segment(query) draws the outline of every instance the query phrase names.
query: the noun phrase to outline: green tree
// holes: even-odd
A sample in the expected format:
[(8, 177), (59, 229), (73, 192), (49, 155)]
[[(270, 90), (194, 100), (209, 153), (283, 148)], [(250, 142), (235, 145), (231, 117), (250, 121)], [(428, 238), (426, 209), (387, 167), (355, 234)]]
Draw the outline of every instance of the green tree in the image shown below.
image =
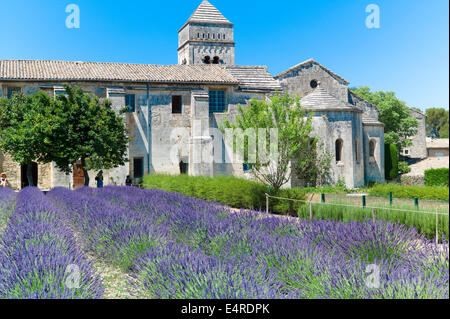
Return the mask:
[(386, 92), (382, 91), (372, 92), (368, 86), (363, 86), (358, 88), (352, 88), (351, 91), (366, 100), (375, 105), (379, 111), (379, 120), (385, 124), (385, 143), (390, 144), (395, 144), (399, 152), (404, 148), (413, 145), (410, 138), (417, 133), (418, 121), (410, 115), (410, 109), (405, 103), (397, 98), (394, 92)]
[(448, 137), (449, 133), (448, 134), (449, 112), (443, 108), (427, 108), (426, 111), (426, 127), (427, 135), (438, 138), (443, 138)]
[(5, 152), (11, 155), (14, 161), (22, 165), (27, 165), (27, 178), (30, 186), (35, 185), (32, 176), (32, 161), (45, 162), (45, 155), (51, 146), (51, 141), (45, 137), (51, 135), (52, 128), (49, 113), (55, 106), (55, 100), (44, 92), (40, 91), (32, 95), (25, 95), (19, 92), (14, 94), (10, 99), (4, 98), (0, 99), (0, 149)]
[(89, 185), (88, 169), (108, 169), (124, 165), (127, 160), (127, 149), (129, 140), (123, 118), (112, 109), (110, 100), (101, 101), (95, 96), (83, 93), (80, 87), (73, 88), (65, 83), (64, 87), (67, 94), (58, 96), (56, 105), (51, 114), (53, 128), (51, 135), (45, 136), (51, 143), (51, 149), (47, 152), (45, 160), (55, 162), (56, 166), (66, 173), (70, 173), (75, 163), (80, 160), (85, 178), (85, 186)]
[[(312, 114), (307, 114), (306, 110), (300, 105), (300, 99), (296, 97), (290, 96), (287, 93), (282, 96), (277, 94), (266, 100), (260, 100), (252, 99), (249, 106), (239, 106), (237, 116), (230, 115), (221, 127), (222, 130), (229, 129), (241, 129), (244, 131), (248, 129), (277, 129), (278, 135), (278, 148), (269, 162), (261, 155), (261, 150), (258, 150), (255, 163), (251, 163), (253, 168), (253, 172), (257, 179), (271, 186), (276, 190), (289, 181), (290, 177), (289, 174), (290, 163), (292, 171), (297, 171), (298, 166), (302, 164), (304, 158), (299, 155), (314, 149), (309, 146), (311, 138), (312, 128)], [(266, 150), (273, 150), (274, 144), (270, 139), (270, 134), (266, 133), (265, 141), (260, 143), (265, 145)], [(244, 151), (248, 149), (248, 139), (244, 139)], [(248, 164), (248, 153), (244, 153), (244, 162)], [(256, 134), (256, 145), (259, 145), (258, 134)], [(233, 148), (236, 149), (236, 143), (233, 141)]]

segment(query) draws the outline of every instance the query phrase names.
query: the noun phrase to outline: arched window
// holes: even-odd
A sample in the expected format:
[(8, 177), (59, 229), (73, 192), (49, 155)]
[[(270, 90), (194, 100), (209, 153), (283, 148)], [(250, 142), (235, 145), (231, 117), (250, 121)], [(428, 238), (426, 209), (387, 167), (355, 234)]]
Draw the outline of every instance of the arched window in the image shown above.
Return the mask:
[(371, 157), (375, 157), (375, 153), (376, 141), (372, 139), (369, 142), (369, 156)]
[(310, 81), (310, 84), (311, 88), (315, 89), (318, 85), (318, 84), (317, 80), (314, 79)]
[(210, 56), (205, 56), (203, 60), (204, 63), (206, 64), (210, 64), (211, 63)]
[(218, 35), (218, 39), (220, 39), (220, 32)]
[(211, 63), (215, 64), (219, 64), (220, 58), (217, 56), (216, 55), (213, 59), (213, 62)]
[(342, 162), (343, 143), (342, 139), (337, 139), (335, 143), (335, 150), (336, 162)]

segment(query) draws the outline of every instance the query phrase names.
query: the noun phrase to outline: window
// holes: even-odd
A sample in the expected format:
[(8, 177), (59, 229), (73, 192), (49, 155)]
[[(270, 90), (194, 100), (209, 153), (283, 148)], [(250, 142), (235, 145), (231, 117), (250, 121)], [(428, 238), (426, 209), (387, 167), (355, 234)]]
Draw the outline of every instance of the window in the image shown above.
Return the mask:
[(133, 94), (126, 94), (125, 97), (125, 105), (127, 108), (127, 112), (135, 112), (135, 95)]
[(252, 169), (252, 164), (243, 163), (243, 171), (246, 172)]
[(175, 114), (181, 114), (182, 112), (182, 97), (178, 95), (174, 95), (173, 97), (172, 95), (172, 113)]
[(217, 56), (216, 55), (213, 59), (213, 62), (211, 63), (215, 64), (219, 64), (220, 58)]
[(7, 93), (6, 91), (7, 98), (11, 98), (13, 94), (17, 92), (21, 92), (21, 87), (7, 87)]
[(205, 56), (203, 60), (203, 63), (208, 64), (210, 64), (211, 63), (210, 58), (210, 56)]
[(210, 90), (209, 93), (209, 111), (210, 113), (217, 112), (222, 112), (226, 111), (225, 95), (225, 91), (223, 90)]
[(218, 34), (218, 39), (220, 39), (220, 34)]
[(409, 150), (404, 150), (404, 154), (407, 155), (409, 155)]
[(342, 155), (343, 147), (343, 143), (342, 139), (337, 139), (335, 143), (336, 161), (337, 162), (342, 162)]
[(317, 80), (312, 80), (310, 83), (311, 88), (315, 89), (318, 85), (318, 84)]
[(373, 140), (370, 140), (369, 145), (369, 155), (372, 159), (374, 156), (375, 152), (375, 148), (376, 144), (375, 140), (371, 139)]
[(223, 39), (225, 39), (225, 34), (223, 34)]
[(141, 178), (143, 177), (144, 167), (144, 162), (143, 158), (134, 158), (133, 161), (133, 174), (134, 178)]

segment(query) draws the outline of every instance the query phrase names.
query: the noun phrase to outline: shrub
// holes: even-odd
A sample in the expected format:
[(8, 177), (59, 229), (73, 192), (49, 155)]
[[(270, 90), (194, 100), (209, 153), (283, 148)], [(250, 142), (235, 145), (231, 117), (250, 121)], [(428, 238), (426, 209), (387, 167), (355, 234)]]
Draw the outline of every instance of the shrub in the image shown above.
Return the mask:
[[(269, 190), (269, 187), (261, 183), (247, 180), (230, 176), (207, 177), (201, 176), (175, 175), (152, 174), (144, 177), (143, 184), (145, 188), (157, 188), (162, 190), (176, 192), (184, 194), (184, 195), (221, 203), (236, 208), (256, 209), (265, 210), (266, 204), (266, 198), (265, 194), (268, 193), (273, 196), (291, 198), (305, 200), (304, 192), (300, 188), (273, 190)], [(279, 200), (271, 198), (269, 202), (271, 212), (296, 215), (298, 208), (301, 203), (297, 202), (283, 200)]]
[(440, 168), (438, 169), (431, 169), (425, 170), (424, 177), (426, 186), (449, 186), (449, 168)]
[(368, 189), (369, 194), (375, 196), (388, 197), (390, 192), (393, 192), (393, 197), (402, 198), (408, 198), (412, 199), (415, 198), (424, 199), (449, 200), (449, 187), (431, 186), (405, 186), (397, 184), (377, 184)]
[(410, 172), (411, 170), (411, 168), (409, 167), (407, 162), (401, 161), (399, 162), (398, 163), (398, 173), (401, 174), (405, 174)]
[(397, 147), (393, 144), (385, 144), (385, 178), (389, 180), (395, 179), (398, 175), (398, 154)]

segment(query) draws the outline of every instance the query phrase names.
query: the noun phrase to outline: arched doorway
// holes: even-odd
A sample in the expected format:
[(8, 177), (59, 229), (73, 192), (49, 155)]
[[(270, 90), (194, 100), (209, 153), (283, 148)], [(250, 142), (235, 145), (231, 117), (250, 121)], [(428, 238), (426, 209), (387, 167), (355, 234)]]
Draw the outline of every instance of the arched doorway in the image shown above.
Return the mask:
[[(30, 186), (29, 183), (27, 176), (28, 165), (21, 165), (21, 188), (26, 188), (24, 187)], [(37, 186), (38, 182), (38, 164), (34, 162), (32, 162), (31, 167), (31, 173), (33, 181), (33, 186)]]

